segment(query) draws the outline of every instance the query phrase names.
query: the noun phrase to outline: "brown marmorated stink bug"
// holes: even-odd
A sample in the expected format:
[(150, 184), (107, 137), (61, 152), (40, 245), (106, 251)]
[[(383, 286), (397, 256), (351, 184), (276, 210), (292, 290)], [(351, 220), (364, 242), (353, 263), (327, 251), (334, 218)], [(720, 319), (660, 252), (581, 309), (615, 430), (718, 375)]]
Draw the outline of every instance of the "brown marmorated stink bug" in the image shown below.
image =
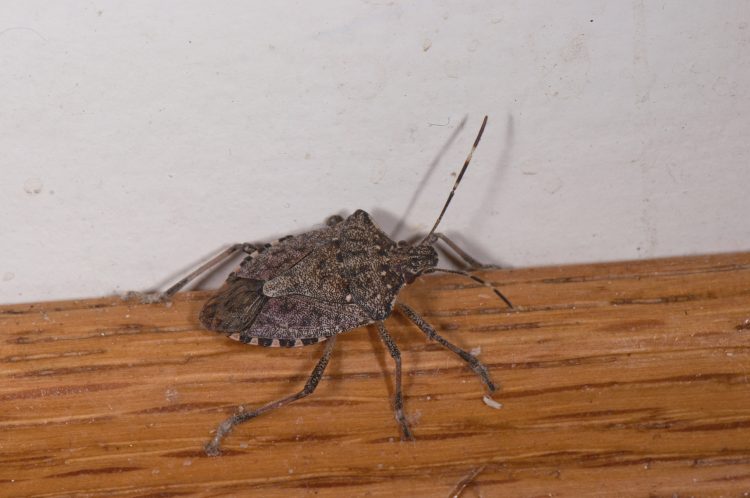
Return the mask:
[[(315, 390), (329, 361), (338, 334), (374, 323), (395, 364), (395, 390), (394, 411), (404, 439), (414, 439), (403, 412), (400, 351), (383, 324), (396, 307), (426, 335), (463, 359), (479, 377), (491, 394), (496, 388), (486, 367), (473, 355), (459, 348), (441, 336), (409, 306), (396, 300), (400, 290), (421, 275), (436, 272), (458, 273), (488, 287), (512, 309), (512, 304), (496, 287), (465, 271), (438, 268), (438, 254), (433, 246), (441, 240), (473, 269), (483, 266), (444, 235), (436, 230), (469, 164), (487, 123), (486, 115), (478, 134), (448, 197), (431, 231), (417, 244), (393, 241), (376, 226), (367, 212), (358, 210), (345, 219), (339, 216), (328, 218), (327, 227), (284, 238), (266, 245), (235, 244), (198, 268), (163, 293), (140, 295), (145, 302), (165, 301), (198, 276), (240, 251), (248, 253), (237, 270), (230, 274), (225, 283), (205, 304), (200, 314), (200, 321), (205, 328), (226, 334), (231, 338), (247, 344), (271, 347), (292, 347), (312, 345), (327, 340), (321, 357), (301, 391), (250, 411), (242, 410), (219, 424), (214, 437), (204, 448), (209, 456), (219, 455), (221, 441), (237, 425), (309, 395)], [(485, 396), (485, 401), (496, 408), (500, 405)]]

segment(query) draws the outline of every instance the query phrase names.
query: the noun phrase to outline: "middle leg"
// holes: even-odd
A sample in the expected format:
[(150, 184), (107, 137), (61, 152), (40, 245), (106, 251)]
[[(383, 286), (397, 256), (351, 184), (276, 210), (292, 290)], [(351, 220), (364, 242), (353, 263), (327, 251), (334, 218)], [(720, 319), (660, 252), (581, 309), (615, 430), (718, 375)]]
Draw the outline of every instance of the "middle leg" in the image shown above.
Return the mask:
[(395, 417), (401, 426), (402, 434), (402, 439), (407, 440), (412, 440), (414, 439), (405, 417), (403, 410), (402, 381), (402, 373), (400, 352), (394, 341), (385, 328), (383, 321), (379, 321), (378, 326), (380, 337), (387, 347), (396, 365), (395, 378), (395, 386), (394, 407)]

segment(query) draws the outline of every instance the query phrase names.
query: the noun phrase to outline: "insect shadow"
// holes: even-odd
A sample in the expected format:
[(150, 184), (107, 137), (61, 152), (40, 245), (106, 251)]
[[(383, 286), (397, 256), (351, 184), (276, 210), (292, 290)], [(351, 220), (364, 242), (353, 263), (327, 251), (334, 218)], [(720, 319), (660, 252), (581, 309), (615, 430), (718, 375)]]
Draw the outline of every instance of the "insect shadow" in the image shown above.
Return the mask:
[[(302, 390), (252, 410), (241, 410), (220, 423), (213, 438), (205, 447), (206, 455), (219, 455), (221, 442), (237, 425), (310, 395), (319, 383), (332, 355), (338, 334), (375, 323), (380, 338), (395, 363), (393, 409), (404, 440), (414, 438), (403, 409), (401, 354), (395, 342), (386, 329), (385, 321), (395, 309), (429, 338), (460, 357), (475, 372), (490, 394), (497, 389), (486, 367), (476, 357), (444, 338), (411, 307), (397, 298), (402, 288), (422, 275), (438, 272), (459, 274), (489, 288), (511, 309), (513, 304), (495, 286), (468, 271), (438, 267), (437, 245), (443, 245), (472, 269), (485, 267), (437, 229), (467, 169), (487, 123), (486, 115), (474, 143), (432, 228), (419, 242), (394, 241), (377, 226), (367, 212), (359, 209), (346, 218), (337, 215), (329, 217), (325, 227), (265, 244), (236, 243), (201, 265), (164, 292), (138, 295), (145, 302), (164, 302), (195, 279), (240, 253), (246, 254), (238, 268), (229, 275), (225, 283), (204, 305), (199, 318), (203, 326), (246, 344), (270, 347), (299, 347), (325, 342), (322, 354)], [(485, 401), (489, 406), (500, 407), (486, 395)]]
[[(509, 170), (514, 148), (516, 131), (515, 121), (513, 115), (508, 113), (506, 120), (506, 124), (504, 145), (496, 162), (496, 166), (492, 170), (492, 175), (487, 182), (488, 185), (507, 185), (508, 182), (502, 182), (502, 177)], [(498, 197), (504, 198), (507, 196), (499, 196), (496, 189), (488, 189), (480, 202), (477, 203), (480, 212), (492, 212), (494, 206)], [(484, 225), (488, 221), (488, 217), (481, 217), (473, 224), (471, 232), (482, 233)]]
[[(398, 221), (394, 228), (390, 231), (391, 237), (395, 239), (403, 229), (405, 221), (410, 214), (419, 196), (443, 157), (450, 148), (463, 129), (469, 116), (464, 116), (440, 149), (433, 159), (429, 164), (427, 169), (420, 182), (416, 187), (412, 196), (403, 214)], [(377, 211), (373, 214), (379, 215)], [(378, 220), (382, 218), (377, 215)]]

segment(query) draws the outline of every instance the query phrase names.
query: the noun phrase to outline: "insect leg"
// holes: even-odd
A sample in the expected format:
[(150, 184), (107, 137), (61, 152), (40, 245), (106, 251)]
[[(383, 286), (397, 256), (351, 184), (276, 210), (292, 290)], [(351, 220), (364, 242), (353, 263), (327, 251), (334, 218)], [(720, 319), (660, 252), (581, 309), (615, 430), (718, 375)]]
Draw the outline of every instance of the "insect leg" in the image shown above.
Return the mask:
[(345, 219), (341, 216), (339, 215), (332, 215), (326, 219), (326, 224), (329, 228), (330, 227), (334, 226), (342, 222)]
[(378, 327), (381, 340), (385, 343), (391, 355), (395, 362), (396, 367), (395, 376), (395, 389), (394, 410), (396, 419), (401, 426), (403, 438), (405, 440), (414, 440), (403, 412), (402, 379), (401, 357), (399, 349), (392, 338), (388, 333), (383, 322), (379, 321)]
[(252, 256), (263, 249), (248, 243), (237, 243), (232, 245), (201, 265), (165, 291), (161, 293), (156, 292), (152, 293), (144, 293), (134, 292), (128, 293), (127, 298), (137, 297), (142, 303), (166, 302), (176, 293), (205, 272), (228, 259), (240, 250), (241, 250)]
[(437, 232), (433, 234), (434, 237), (443, 241), (447, 245), (462, 259), (468, 264), (470, 269), (475, 269), (498, 268), (496, 265), (487, 265), (480, 262), (474, 258), (461, 248), (444, 234)]
[(504, 301), (509, 308), (514, 309), (516, 308), (509, 299), (503, 294), (494, 286), (488, 282), (472, 274), (465, 271), (458, 270), (454, 270), (439, 268), (430, 268), (423, 273), (429, 273), (440, 272), (456, 274), (464, 276), (469, 278), (491, 289), (498, 297)]
[(497, 389), (490, 377), (487, 369), (476, 357), (456, 346), (438, 334), (430, 324), (429, 324), (410, 307), (400, 302), (395, 304), (402, 312), (409, 319), (422, 330), (429, 339), (434, 340), (463, 359), (480, 378), (491, 393)]
[(294, 394), (262, 406), (261, 407), (249, 412), (242, 411), (223, 421), (217, 428), (216, 433), (213, 438), (205, 447), (205, 451), (208, 456), (216, 456), (220, 454), (220, 446), (222, 439), (230, 433), (235, 426), (241, 424), (262, 414), (284, 406), (292, 402), (310, 395), (316, 388), (330, 359), (336, 339), (335, 335), (328, 338), (324, 351), (307, 382), (302, 390)]

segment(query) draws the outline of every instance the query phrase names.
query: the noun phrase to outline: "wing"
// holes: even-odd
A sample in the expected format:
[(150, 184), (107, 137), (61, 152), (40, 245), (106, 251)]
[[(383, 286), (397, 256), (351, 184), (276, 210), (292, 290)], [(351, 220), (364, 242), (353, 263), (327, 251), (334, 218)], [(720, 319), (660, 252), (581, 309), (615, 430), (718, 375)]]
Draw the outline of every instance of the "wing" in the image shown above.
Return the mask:
[(311, 231), (295, 236), (286, 237), (268, 246), (259, 254), (245, 258), (236, 273), (238, 277), (267, 281), (289, 269), (313, 250), (329, 241), (337, 235), (338, 226), (333, 226)]
[(397, 295), (405, 283), (402, 275), (394, 270), (390, 263), (389, 256), (396, 244), (373, 223), (368, 213), (358, 210), (342, 224), (338, 259), (341, 263), (342, 273), (349, 283), (352, 301), (364, 309), (373, 320), (381, 320), (390, 315)]
[(262, 292), (269, 297), (280, 297), (292, 295), (300, 295), (332, 303), (348, 304), (349, 284), (341, 269), (341, 264), (335, 259), (338, 249), (334, 242), (332, 242), (315, 249), (306, 255), (296, 264), (288, 270), (265, 283)]
[(288, 347), (312, 344), (331, 336), (373, 322), (362, 308), (354, 304), (327, 303), (314, 298), (298, 295), (275, 297), (269, 297), (262, 294), (263, 281), (234, 277), (205, 304), (199, 319), (206, 329), (227, 333), (233, 339), (246, 343), (265, 346), (283, 346)]
[(204, 306), (200, 314), (200, 321), (205, 328), (221, 332), (235, 332), (247, 329), (251, 326), (264, 306), (268, 298), (262, 294), (263, 281), (258, 280), (230, 277), (225, 284)]

